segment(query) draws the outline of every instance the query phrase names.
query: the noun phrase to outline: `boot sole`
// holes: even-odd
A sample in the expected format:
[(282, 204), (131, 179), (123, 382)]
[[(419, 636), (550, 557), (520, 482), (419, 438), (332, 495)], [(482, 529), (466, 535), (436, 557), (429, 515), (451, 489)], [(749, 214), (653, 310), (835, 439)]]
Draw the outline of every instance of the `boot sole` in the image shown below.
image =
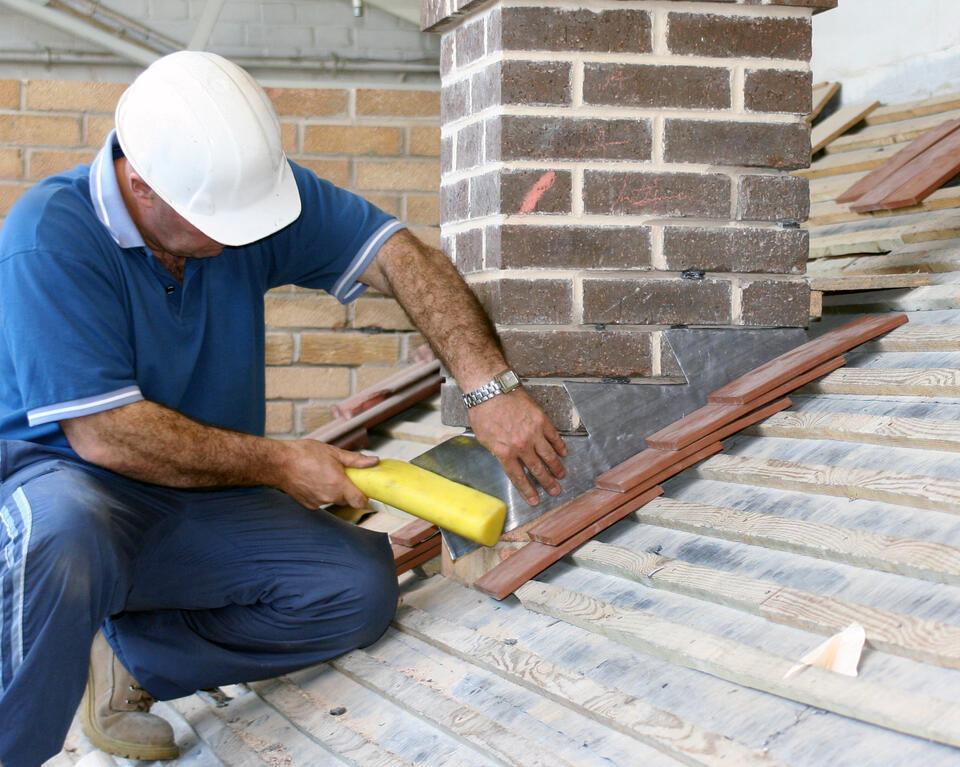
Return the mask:
[(94, 711), (93, 677), (88, 673), (86, 691), (81, 708), (79, 712), (81, 727), (84, 734), (93, 745), (103, 751), (124, 758), (148, 760), (156, 760), (173, 759), (179, 756), (179, 746), (155, 746), (127, 742), (112, 738), (97, 728), (95, 724)]

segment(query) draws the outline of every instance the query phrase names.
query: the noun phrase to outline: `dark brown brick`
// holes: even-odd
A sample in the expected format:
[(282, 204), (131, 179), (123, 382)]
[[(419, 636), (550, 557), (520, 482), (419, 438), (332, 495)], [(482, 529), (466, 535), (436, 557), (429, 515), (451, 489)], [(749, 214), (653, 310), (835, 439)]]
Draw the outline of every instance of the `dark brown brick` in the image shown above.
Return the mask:
[(670, 119), (665, 122), (665, 159), (669, 162), (688, 162), (755, 167), (766, 167), (786, 170), (807, 167), (810, 161), (810, 131), (808, 123), (759, 123), (716, 121), (701, 121)]
[(456, 265), (461, 274), (466, 274), (483, 270), (483, 232), (481, 228), (475, 228), (456, 234)]
[(721, 57), (750, 57), (786, 59), (808, 61), (811, 55), (811, 23), (807, 18), (729, 16), (695, 13), (669, 13), (668, 18), (667, 44), (671, 52), (680, 54)]
[(471, 78), (471, 107), (474, 115), (492, 106), (499, 105), (501, 96), (501, 75), (502, 69), (501, 62), (496, 62), (474, 73)]
[(490, 215), (523, 213), (554, 214), (571, 212), (571, 175), (569, 171), (538, 170), (498, 170), (471, 178), (471, 217), (478, 217)]
[(457, 132), (456, 143), (456, 169), (461, 170), (474, 167), (481, 164), (483, 151), (483, 134), (484, 126), (481, 121), (476, 121), (463, 127)]
[(667, 268), (676, 271), (699, 269), (710, 271), (782, 274), (802, 274), (805, 270), (809, 249), (809, 238), (806, 230), (788, 229), (717, 228), (669, 226), (665, 228), (663, 249)]
[(498, 279), (470, 283), (471, 288), (493, 321), (498, 324), (569, 324), (572, 320), (573, 309), (572, 284), (569, 279), (553, 279), (530, 278), (526, 279)]
[(674, 216), (691, 216), (729, 219), (731, 207), (730, 177), (717, 174), (589, 171), (585, 173), (583, 193), (585, 212), (592, 214), (648, 214)]
[(650, 325), (690, 324), (731, 324), (731, 285), (728, 281), (711, 280), (597, 278), (590, 277), (583, 280), (583, 322), (587, 324), (627, 324)]
[(522, 377), (594, 377), (617, 376), (628, 377), (649, 377), (651, 373), (650, 333), (646, 331), (602, 330), (527, 330), (505, 329), (499, 333), (508, 362)]
[(571, 103), (570, 81), (571, 67), (570, 63), (506, 60), (500, 66), (500, 104), (543, 105), (567, 105)]
[(646, 53), (652, 50), (650, 17), (646, 11), (629, 9), (597, 11), (573, 9), (522, 7), (518, 8), (504, 8), (499, 11), (500, 19), (491, 18), (491, 33), (488, 39), (488, 50), (524, 51), (529, 50), (617, 52), (628, 53)]
[(446, 125), (467, 115), (470, 110), (470, 79), (465, 79), (443, 86), (441, 96), (441, 124)]
[(484, 20), (482, 16), (479, 20), (467, 23), (458, 27), (455, 32), (456, 53), (455, 57), (456, 67), (464, 67), (482, 57), (485, 53), (486, 32)]
[(731, 75), (729, 69), (713, 67), (640, 65), (608, 63), (587, 63), (585, 67), (583, 91), (584, 102), (591, 104), (642, 107), (713, 108), (729, 108), (731, 104)]
[(738, 195), (738, 219), (743, 220), (770, 221), (793, 221), (802, 222), (808, 218), (810, 207), (809, 184), (807, 179), (790, 175), (748, 175), (740, 177)]
[(544, 117), (505, 115), (487, 121), (486, 148), (488, 162), (531, 159), (603, 159), (648, 160), (651, 155), (651, 128), (648, 120)]
[(812, 110), (812, 72), (806, 71), (766, 70), (747, 70), (744, 89), (745, 105), (748, 110), (764, 112), (781, 112), (805, 115)]
[(802, 327), (807, 325), (809, 320), (810, 298), (809, 286), (803, 281), (758, 280), (744, 285), (742, 289), (742, 315), (741, 324), (749, 326), (794, 327)]
[(442, 185), (439, 192), (440, 202), (440, 219), (442, 223), (464, 220), (468, 217), (470, 206), (470, 187), (468, 178), (453, 183)]
[(497, 236), (487, 240), (488, 267), (505, 269), (529, 267), (572, 268), (618, 268), (647, 269), (650, 265), (650, 230), (646, 227), (527, 226), (508, 224), (497, 228)]
[[(524, 389), (540, 406), (557, 429), (563, 434), (582, 433), (580, 422), (573, 403), (562, 384), (551, 384), (539, 381), (524, 381)], [(441, 390), (441, 420), (445, 425), (470, 427), (468, 412), (462, 401), (462, 393), (454, 382), (444, 383)]]

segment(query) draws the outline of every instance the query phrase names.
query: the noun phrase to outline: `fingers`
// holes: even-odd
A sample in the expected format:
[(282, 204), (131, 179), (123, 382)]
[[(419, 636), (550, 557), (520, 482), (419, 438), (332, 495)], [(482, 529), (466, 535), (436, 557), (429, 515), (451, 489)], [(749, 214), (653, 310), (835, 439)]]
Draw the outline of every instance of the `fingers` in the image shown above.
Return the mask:
[(380, 461), (376, 455), (372, 455), (335, 448), (337, 451), (335, 455), (342, 465), (359, 468), (367, 468), (375, 465)]
[(511, 460), (501, 460), (501, 464), (511, 482), (523, 496), (531, 506), (535, 506), (539, 504), (539, 499), (538, 492), (530, 482), (526, 473), (520, 460), (515, 458)]

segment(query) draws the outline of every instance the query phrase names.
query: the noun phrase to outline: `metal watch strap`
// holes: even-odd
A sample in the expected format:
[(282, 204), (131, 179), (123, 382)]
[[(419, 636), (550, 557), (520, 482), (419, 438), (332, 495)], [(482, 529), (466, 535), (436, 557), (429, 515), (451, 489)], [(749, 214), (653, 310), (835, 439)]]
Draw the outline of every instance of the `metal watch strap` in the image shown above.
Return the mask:
[[(502, 393), (512, 391), (520, 386), (520, 381), (513, 370), (508, 369), (496, 375), (493, 380), (468, 393), (463, 394), (463, 402), (468, 409), (473, 407)], [(500, 382), (505, 380), (505, 385)]]

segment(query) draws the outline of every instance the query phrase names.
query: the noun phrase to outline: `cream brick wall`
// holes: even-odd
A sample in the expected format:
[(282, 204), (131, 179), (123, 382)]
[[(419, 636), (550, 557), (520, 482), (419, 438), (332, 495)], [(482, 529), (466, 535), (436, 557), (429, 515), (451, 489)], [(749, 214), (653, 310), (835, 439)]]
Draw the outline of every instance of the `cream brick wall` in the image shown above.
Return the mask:
[[(438, 205), (440, 137), (439, 122), (439, 92), (366, 89), (316, 89), (272, 88), (267, 90), (280, 116), (285, 148), (291, 158), (342, 187), (357, 191), (388, 212), (408, 222), (415, 234), (439, 247)], [(346, 308), (325, 293), (284, 286), (266, 296), (267, 433), (277, 436), (293, 437), (305, 434), (332, 419), (331, 408), (336, 401), (370, 386), (411, 362), (412, 351), (424, 342), (395, 301), (369, 292)], [(0, 79), (0, 223), (20, 194), (39, 179), (91, 160), (112, 128), (112, 112), (125, 85), (112, 83)]]

